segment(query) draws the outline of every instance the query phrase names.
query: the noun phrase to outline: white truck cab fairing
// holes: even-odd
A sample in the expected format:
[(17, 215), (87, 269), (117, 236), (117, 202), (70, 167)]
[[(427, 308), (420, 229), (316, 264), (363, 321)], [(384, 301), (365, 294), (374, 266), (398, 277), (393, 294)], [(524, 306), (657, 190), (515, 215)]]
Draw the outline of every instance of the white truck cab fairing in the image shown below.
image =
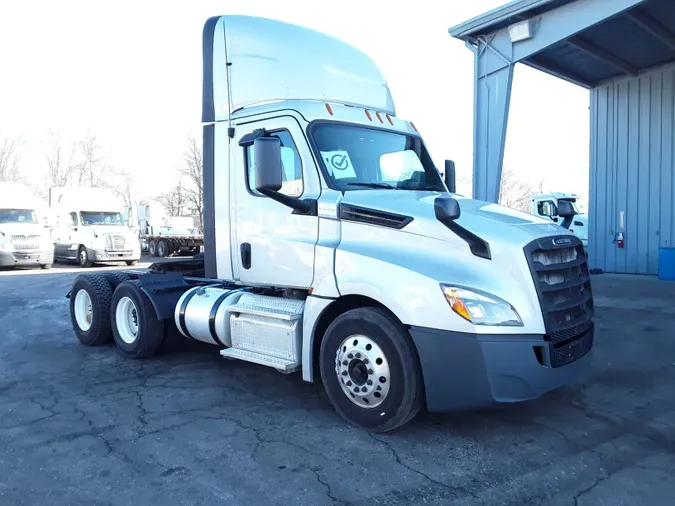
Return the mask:
[(79, 277), (71, 292), (71, 312), (77, 337), (87, 345), (109, 340), (110, 330), (100, 326), (92, 332), (87, 302), (111, 317), (110, 329), (120, 351), (133, 358), (148, 357), (159, 349), (166, 319), (172, 319), (183, 336), (219, 346), (223, 357), (261, 364), (286, 373), (300, 370), (306, 382), (320, 376), (332, 405), (347, 421), (375, 431), (387, 431), (407, 424), (425, 403), (430, 411), (448, 411), (535, 398), (552, 389), (581, 379), (589, 371), (594, 334), (590, 277), (579, 238), (547, 220), (451, 193), (443, 181), (413, 123), (398, 118), (386, 82), (373, 62), (357, 49), (311, 30), (271, 20), (226, 15), (208, 20), (204, 29), (203, 137), (204, 179), (204, 258), (175, 265), (184, 274), (192, 264), (198, 275), (179, 274), (167, 263), (158, 264), (134, 281)]
[(99, 188), (77, 187), (55, 187), (50, 190), (50, 207), (55, 225), (53, 235), (55, 258), (59, 260), (75, 260), (83, 267), (89, 267), (98, 262), (125, 262), (130, 265), (140, 259), (140, 244), (137, 235), (133, 233), (123, 215), (124, 206), (112, 191)]
[(54, 250), (46, 223), (46, 210), (25, 185), (12, 182), (0, 182), (0, 267), (22, 267), (39, 266), (44, 269), (52, 267)]

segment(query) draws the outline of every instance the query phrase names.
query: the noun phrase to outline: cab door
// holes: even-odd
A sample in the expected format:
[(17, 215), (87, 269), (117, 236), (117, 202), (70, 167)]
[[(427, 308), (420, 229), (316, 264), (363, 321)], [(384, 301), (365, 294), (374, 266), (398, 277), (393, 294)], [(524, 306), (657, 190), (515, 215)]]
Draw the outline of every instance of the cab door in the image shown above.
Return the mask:
[(308, 289), (312, 285), (314, 266), (314, 252), (318, 237), (318, 217), (294, 213), (292, 209), (255, 191), (254, 152), (252, 144), (242, 146), (239, 142), (243, 137), (258, 129), (265, 129), (266, 135), (279, 138), (282, 146), (283, 182), (280, 193), (304, 199), (316, 199), (321, 194), (318, 173), (304, 133), (296, 119), (290, 115), (238, 125), (235, 130), (235, 143), (232, 158), (232, 184), (231, 214), (234, 218), (231, 228), (232, 260), (235, 279), (245, 284)]

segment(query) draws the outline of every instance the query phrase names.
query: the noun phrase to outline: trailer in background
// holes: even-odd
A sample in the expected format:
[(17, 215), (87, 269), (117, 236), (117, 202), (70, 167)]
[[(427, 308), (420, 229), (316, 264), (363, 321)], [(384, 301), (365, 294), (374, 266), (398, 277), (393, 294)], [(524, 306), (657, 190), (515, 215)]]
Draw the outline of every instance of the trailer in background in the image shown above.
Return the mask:
[(147, 253), (154, 257), (165, 257), (175, 254), (189, 254), (193, 255), (200, 252), (203, 245), (203, 236), (195, 225), (193, 216), (168, 216), (160, 206), (149, 203), (138, 204), (138, 219), (139, 237), (142, 251)]

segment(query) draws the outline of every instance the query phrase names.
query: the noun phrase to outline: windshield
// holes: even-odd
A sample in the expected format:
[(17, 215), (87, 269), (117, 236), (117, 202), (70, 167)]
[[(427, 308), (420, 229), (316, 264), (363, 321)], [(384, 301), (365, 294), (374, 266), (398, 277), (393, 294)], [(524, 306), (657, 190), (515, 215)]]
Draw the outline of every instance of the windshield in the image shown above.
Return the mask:
[(123, 225), (124, 221), (121, 212), (80, 212), (81, 222), (84, 225)]
[(0, 223), (23, 223), (36, 224), (37, 220), (36, 216), (33, 210), (23, 209), (0, 209)]
[(326, 174), (331, 186), (341, 191), (360, 190), (373, 188), (382, 189), (447, 191), (440, 176), (420, 138), (400, 133), (357, 126), (328, 123), (319, 123), (312, 128), (311, 134), (316, 147), (321, 155)]

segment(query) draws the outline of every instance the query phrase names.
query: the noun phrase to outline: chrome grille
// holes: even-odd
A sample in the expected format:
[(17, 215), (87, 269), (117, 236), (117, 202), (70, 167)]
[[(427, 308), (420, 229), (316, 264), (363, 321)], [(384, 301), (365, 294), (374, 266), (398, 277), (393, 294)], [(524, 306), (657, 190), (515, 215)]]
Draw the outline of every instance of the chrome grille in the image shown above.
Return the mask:
[(40, 247), (40, 235), (31, 235), (27, 236), (23, 235), (11, 235), (11, 241), (13, 248), (17, 251), (23, 251), (38, 250)]
[(553, 367), (560, 366), (573, 361), (586, 354), (592, 348), (594, 331), (592, 319), (594, 310), (590, 278), (586, 258), (581, 241), (577, 237), (561, 236), (540, 239), (531, 243), (524, 248), (537, 291), (547, 332), (546, 338), (550, 343), (550, 360)]
[(116, 235), (108, 234), (106, 237), (106, 249), (110, 251), (117, 251), (125, 249), (126, 244), (124, 236), (120, 235)]

